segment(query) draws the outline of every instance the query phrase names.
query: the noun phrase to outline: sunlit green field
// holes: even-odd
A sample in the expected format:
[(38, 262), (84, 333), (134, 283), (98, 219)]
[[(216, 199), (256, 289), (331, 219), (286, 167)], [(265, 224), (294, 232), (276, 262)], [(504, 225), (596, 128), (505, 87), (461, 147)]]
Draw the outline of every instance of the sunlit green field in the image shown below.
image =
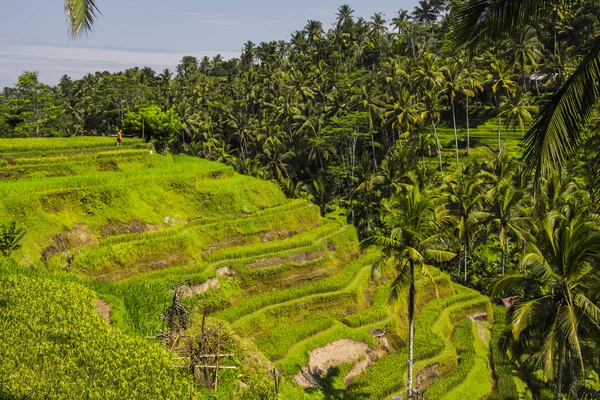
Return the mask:
[[(228, 399), (240, 390), (239, 382), (252, 386), (259, 381), (271, 388), (269, 371), (274, 367), (284, 372), (280, 396), (285, 399), (385, 398), (405, 391), (407, 326), (404, 303), (388, 306), (389, 275), (373, 280), (370, 271), (379, 254), (361, 252), (354, 227), (347, 225), (342, 210), (321, 218), (318, 207), (303, 200), (287, 200), (275, 183), (239, 175), (228, 166), (186, 156), (159, 156), (140, 141), (126, 140), (123, 147), (115, 148), (110, 138), (0, 140), (0, 222), (15, 220), (27, 230), (22, 249), (13, 254), (14, 261), (2, 261), (0, 301), (0, 339), (5, 358), (2, 389), (16, 398), (74, 398), (83, 390), (92, 398), (148, 398), (150, 392), (159, 397), (198, 398), (209, 393), (193, 383), (191, 376), (172, 367), (169, 351), (149, 337), (162, 327), (160, 317), (172, 297), (168, 291), (183, 279), (191, 288), (213, 279), (219, 283), (184, 300), (192, 312), (196, 332), (204, 308), (211, 306), (210, 320), (225, 322), (236, 334), (235, 360), (238, 370), (222, 372), (217, 398)], [(447, 275), (434, 268), (432, 279), (419, 279), (415, 357), (418, 370), (436, 369), (436, 376), (423, 383), (421, 390), (432, 398), (481, 398), (490, 394), (494, 386), (489, 359), (489, 345), (481, 335), (489, 335), (493, 317), (488, 298), (453, 283)], [(360, 373), (345, 379), (358, 360), (336, 366), (318, 390), (304, 390), (293, 379), (310, 361), (310, 352), (342, 339), (350, 339), (367, 344), (378, 356)], [(103, 322), (92, 306), (96, 298), (110, 305), (110, 327)], [(467, 317), (484, 313), (491, 323), (473, 322)], [(385, 328), (386, 347), (372, 332)], [(131, 375), (142, 374), (144, 379), (131, 381)], [(60, 380), (60, 374), (69, 374), (69, 381)], [(5, 321), (20, 320), (16, 326)], [(12, 340), (23, 335), (18, 345)]]

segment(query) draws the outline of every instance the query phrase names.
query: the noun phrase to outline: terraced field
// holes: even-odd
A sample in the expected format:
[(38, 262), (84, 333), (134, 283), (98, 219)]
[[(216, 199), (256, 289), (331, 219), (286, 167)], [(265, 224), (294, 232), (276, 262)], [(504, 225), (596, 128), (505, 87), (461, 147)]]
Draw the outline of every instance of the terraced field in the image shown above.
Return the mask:
[[(469, 132), (469, 140), (470, 144), (469, 161), (483, 161), (487, 159), (494, 159), (498, 153), (498, 122), (497, 117), (483, 120), (472, 120)], [(505, 119), (501, 118), (500, 124), (501, 132), (501, 144), (503, 148), (502, 154), (515, 156), (521, 153), (520, 145), (523, 134), (518, 127), (514, 130), (510, 127), (506, 126)], [(437, 128), (442, 150), (442, 156), (445, 167), (450, 171), (455, 169), (455, 144), (454, 131), (451, 126)], [(459, 126), (457, 130), (459, 143), (459, 155), (461, 160), (465, 160), (466, 154), (467, 130), (465, 126)], [(432, 157), (427, 159), (432, 166), (437, 166), (437, 158), (434, 150), (432, 150)], [(433, 130), (429, 133), (433, 134)]]
[[(172, 297), (171, 288), (185, 280), (184, 302), (191, 308), (196, 330), (204, 309), (211, 309), (210, 320), (223, 322), (234, 331), (238, 341), (235, 347), (237, 371), (226, 370), (220, 378), (218, 398), (227, 398), (241, 390), (239, 381), (252, 386), (257, 380), (269, 385), (269, 373), (274, 366), (284, 374), (279, 398), (292, 399), (352, 398), (357, 399), (381, 399), (405, 393), (407, 318), (402, 304), (387, 305), (389, 276), (373, 281), (369, 271), (378, 254), (360, 252), (355, 230), (339, 212), (322, 218), (317, 207), (303, 200), (288, 200), (274, 183), (238, 175), (228, 166), (185, 156), (158, 156), (141, 141), (125, 140), (125, 146), (116, 149), (111, 138), (0, 140), (0, 223), (14, 219), (28, 230), (22, 248), (12, 256), (19, 265), (4, 260), (0, 269), (0, 279), (24, 293), (47, 285), (44, 294), (23, 298), (18, 308), (56, 306), (45, 313), (47, 320), (62, 319), (75, 312), (85, 316), (108, 344), (124, 340), (130, 347), (119, 350), (90, 341), (93, 352), (71, 365), (70, 373), (92, 381), (85, 369), (103, 359), (113, 362), (115, 373), (103, 388), (104, 398), (136, 398), (135, 392), (120, 388), (130, 378), (118, 368), (136, 368), (115, 362), (137, 344), (150, 358), (143, 361), (146, 369), (171, 376), (168, 385), (192, 398), (207, 393), (200, 388), (190, 386), (189, 378), (167, 364), (168, 352), (149, 339), (162, 325), (159, 317)], [(417, 387), (429, 398), (479, 399), (491, 394), (494, 383), (488, 359), (492, 312), (488, 298), (451, 282), (447, 275), (434, 269), (433, 280), (422, 278), (418, 283), (418, 314), (416, 324)], [(56, 340), (57, 335), (88, 341), (76, 320), (71, 325), (31, 323), (31, 333), (53, 343), (48, 352), (49, 361), (75, 357), (65, 350), (73, 341)], [(74, 387), (53, 387), (47, 378), (34, 391), (13, 374), (0, 387), (16, 396), (69, 397)], [(32, 382), (47, 373), (52, 364), (21, 366)], [(5, 292), (0, 292), (0, 318), (18, 318), (17, 311), (3, 306)], [(24, 354), (33, 341), (24, 341), (13, 354)], [(66, 293), (58, 300), (47, 292), (60, 291), (63, 286)], [(5, 325), (0, 331), (0, 340), (11, 333)], [(67, 304), (69, 295), (82, 307)], [(102, 325), (102, 315), (113, 328)], [(74, 299), (80, 289), (82, 299)], [(100, 370), (109, 375), (110, 368)]]

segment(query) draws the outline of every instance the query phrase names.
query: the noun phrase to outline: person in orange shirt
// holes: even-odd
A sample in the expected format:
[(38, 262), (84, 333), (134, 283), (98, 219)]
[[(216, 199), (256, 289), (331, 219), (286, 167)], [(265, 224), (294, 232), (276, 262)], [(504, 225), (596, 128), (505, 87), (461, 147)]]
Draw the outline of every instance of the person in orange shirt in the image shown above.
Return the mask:
[(122, 145), (122, 132), (120, 129), (117, 134), (117, 146)]

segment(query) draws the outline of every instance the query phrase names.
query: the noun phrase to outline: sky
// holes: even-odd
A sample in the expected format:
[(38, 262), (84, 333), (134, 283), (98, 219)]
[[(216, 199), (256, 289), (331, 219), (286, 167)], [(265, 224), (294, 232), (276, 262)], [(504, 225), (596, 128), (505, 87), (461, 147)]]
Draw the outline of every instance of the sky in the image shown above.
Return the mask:
[[(74, 41), (69, 38), (62, 0), (0, 0), (0, 88), (14, 85), (19, 74), (25, 71), (37, 71), (43, 83), (55, 85), (64, 73), (78, 79), (86, 73), (102, 70), (117, 71), (136, 66), (149, 66), (159, 73), (165, 68), (174, 69), (183, 55), (201, 56), (220, 54), (226, 59), (239, 56), (243, 44), (248, 40), (258, 43), (273, 40), (287, 40), (292, 32), (303, 28), (309, 19), (320, 20), (326, 29), (332, 25), (337, 9), (345, 0), (300, 0), (296, 1), (276, 0), (95, 0), (101, 12), (92, 34)], [(367, 19), (376, 12), (383, 12), (389, 22), (399, 8), (413, 9), (418, 0), (347, 0), (357, 15)]]

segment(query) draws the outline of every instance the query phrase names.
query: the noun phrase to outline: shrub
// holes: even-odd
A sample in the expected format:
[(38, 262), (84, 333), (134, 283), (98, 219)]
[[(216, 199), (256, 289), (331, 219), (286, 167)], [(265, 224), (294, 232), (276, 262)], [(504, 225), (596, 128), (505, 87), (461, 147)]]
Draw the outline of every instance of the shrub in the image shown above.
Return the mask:
[(0, 252), (6, 257), (10, 256), (11, 253), (21, 248), (22, 247), (20, 243), (24, 236), (26, 232), (24, 228), (17, 226), (16, 220), (15, 222), (14, 220), (8, 223), (0, 225)]

